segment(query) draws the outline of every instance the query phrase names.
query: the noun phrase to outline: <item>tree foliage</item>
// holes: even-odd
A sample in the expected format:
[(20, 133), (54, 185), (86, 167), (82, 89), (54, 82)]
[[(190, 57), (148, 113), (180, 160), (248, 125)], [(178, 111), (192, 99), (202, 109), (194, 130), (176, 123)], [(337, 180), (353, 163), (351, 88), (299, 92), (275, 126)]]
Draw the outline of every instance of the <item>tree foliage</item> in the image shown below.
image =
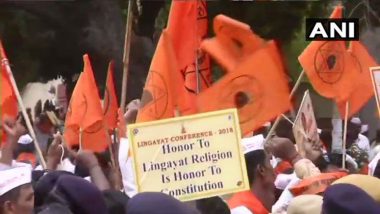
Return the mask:
[[(103, 90), (108, 62), (113, 58), (116, 62), (116, 82), (120, 89), (123, 69), (122, 60), (124, 45), (125, 24), (128, 1), (122, 0), (84, 0), (79, 1), (6, 1), (0, 4), (0, 37), (3, 41), (12, 64), (12, 68), (18, 83), (21, 86), (30, 81), (43, 81), (61, 75), (67, 80), (71, 90), (73, 85), (71, 81), (72, 75), (80, 72), (82, 68), (82, 55), (88, 52), (92, 61), (98, 83)], [(294, 78), (300, 69), (297, 61), (297, 57), (307, 44), (304, 40), (303, 26), (305, 17), (325, 16), (331, 9), (331, 4), (337, 3), (332, 1), (276, 1), (240, 2), (225, 0), (207, 1), (210, 21), (210, 36), (212, 36), (212, 18), (221, 13), (246, 23), (258, 34), (264, 38), (277, 40), (280, 44), (290, 74)], [(138, 98), (141, 93), (157, 39), (157, 33), (166, 26), (171, 0), (156, 1), (138, 0), (142, 8), (141, 15), (134, 10), (136, 17), (132, 42), (128, 95), (129, 99)], [(355, 1), (345, 1), (348, 10), (356, 6)], [(372, 8), (380, 9), (378, 1), (370, 1)], [(368, 18), (375, 25), (378, 20), (373, 15)], [(362, 7), (353, 16), (360, 16)], [(376, 9), (374, 13), (380, 13)]]

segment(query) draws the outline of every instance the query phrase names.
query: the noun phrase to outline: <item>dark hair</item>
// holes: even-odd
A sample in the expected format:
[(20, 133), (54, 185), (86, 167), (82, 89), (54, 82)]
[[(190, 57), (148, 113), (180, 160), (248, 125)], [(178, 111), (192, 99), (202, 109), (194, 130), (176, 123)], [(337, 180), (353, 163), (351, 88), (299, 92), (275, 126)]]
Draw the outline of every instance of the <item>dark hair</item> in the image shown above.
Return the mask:
[(263, 138), (266, 138), (268, 133), (268, 128), (263, 126), (257, 129), (253, 132), (253, 135), (257, 135), (261, 134), (265, 137)]
[(24, 184), (15, 188), (11, 189), (11, 190), (0, 196), (0, 214), (3, 214), (4, 204), (4, 203), (8, 201), (15, 202), (16, 202), (20, 195), (20, 191), (21, 189), (30, 185), (31, 185), (29, 182), (28, 184)]
[(328, 152), (330, 152), (332, 147), (332, 134), (330, 130), (322, 130), (321, 134), (320, 135), (320, 140), (322, 141)]
[(376, 130), (376, 136), (375, 140), (378, 141), (380, 141), (380, 130)]
[(104, 200), (105, 200), (108, 211), (112, 214), (125, 214), (126, 212), (127, 203), (129, 199), (129, 197), (123, 193), (119, 191), (115, 190), (106, 190), (102, 192)]
[(49, 118), (45, 112), (44, 112), (40, 114), (38, 118), (39, 118), (39, 122), (40, 124), (51, 123), (51, 122)]
[(230, 214), (230, 210), (228, 206), (221, 198), (216, 196), (216, 197), (207, 198), (201, 199), (196, 201), (196, 208), (203, 214)]
[(245, 158), (249, 183), (252, 184), (252, 183), (256, 178), (256, 170), (258, 166), (264, 166), (265, 164), (266, 155), (264, 151), (265, 150), (254, 150), (256, 151), (247, 152), (249, 153), (245, 154)]
[(329, 164), (329, 156), (327, 155), (320, 155), (314, 162), (315, 166), (321, 171), (325, 171), (328, 168)]
[(380, 179), (380, 159), (377, 163), (377, 164), (375, 168), (373, 176)]

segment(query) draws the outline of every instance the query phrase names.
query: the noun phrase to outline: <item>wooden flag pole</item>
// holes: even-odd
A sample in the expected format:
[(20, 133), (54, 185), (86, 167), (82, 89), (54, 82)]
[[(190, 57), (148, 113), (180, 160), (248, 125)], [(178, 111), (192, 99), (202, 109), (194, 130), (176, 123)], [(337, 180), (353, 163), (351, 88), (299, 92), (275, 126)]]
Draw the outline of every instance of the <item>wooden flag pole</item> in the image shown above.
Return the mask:
[(116, 158), (115, 159), (116, 166), (119, 166), (118, 160), (119, 152), (119, 147), (120, 143), (118, 139), (118, 129), (116, 128), (114, 129), (113, 130), (113, 141), (114, 139), (113, 144), (114, 154)]
[(83, 135), (82, 137), (83, 130), (80, 126), (79, 133), (79, 150), (82, 150), (82, 139)]
[(292, 120), (285, 115), (283, 113), (281, 116), (285, 119), (291, 124), (294, 125), (294, 122), (292, 121), (290, 121)]
[(134, 0), (129, 0), (128, 2), (128, 6), (126, 26), (125, 40), (124, 47), (123, 63), (124, 65), (123, 69), (122, 90), (121, 96), (120, 107), (123, 113), (125, 112), (126, 99), (127, 93), (127, 86), (129, 70), (129, 62), (131, 39), (132, 33), (133, 17), (133, 13), (132, 9), (134, 2)]
[(115, 155), (113, 150), (113, 146), (112, 139), (111, 135), (107, 133), (107, 135), (109, 138), (108, 144), (108, 148), (110, 153), (111, 158), (109, 159), (111, 159), (111, 163), (113, 167), (116, 167), (116, 162)]
[(349, 101), (347, 101), (346, 104), (344, 124), (343, 137), (342, 154), (342, 168), (345, 169), (346, 167), (345, 163), (346, 161), (346, 149), (347, 133), (348, 116), (349, 112)]
[(2, 63), (4, 63), (6, 68), (6, 71), (8, 75), (13, 89), (17, 98), (19, 106), (20, 106), (22, 114), (25, 120), (28, 129), (31, 136), (33, 140), (36, 151), (40, 161), (41, 166), (45, 169), (46, 169), (46, 162), (44, 158), (35, 133), (29, 117), (26, 111), (26, 109), (24, 105), (19, 91), (12, 72), (10, 68), (8, 59), (7, 58), (3, 58)]
[[(272, 136), (280, 121), (282, 116), (280, 114), (276, 119), (274, 123), (268, 133), (264, 142), (265, 143), (267, 143), (271, 136)], [(290, 94), (289, 99), (292, 99), (296, 91), (300, 85), (305, 73), (305, 72), (303, 69), (297, 80)]]

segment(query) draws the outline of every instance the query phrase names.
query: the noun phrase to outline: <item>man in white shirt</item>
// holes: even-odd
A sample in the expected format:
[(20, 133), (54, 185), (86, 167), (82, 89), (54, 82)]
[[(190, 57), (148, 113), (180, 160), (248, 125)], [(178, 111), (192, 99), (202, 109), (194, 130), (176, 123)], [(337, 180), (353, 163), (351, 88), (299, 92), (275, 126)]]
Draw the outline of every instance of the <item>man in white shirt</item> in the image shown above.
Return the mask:
[(367, 137), (361, 134), (362, 124), (361, 120), (357, 117), (353, 117), (349, 122), (348, 124), (347, 131), (347, 148), (351, 147), (352, 144), (357, 144), (359, 148), (363, 150), (368, 154), (369, 154), (370, 150), (370, 145), (369, 141)]
[[(131, 198), (135, 195), (137, 194), (137, 188), (134, 175), (133, 163), (133, 159), (130, 155), (129, 148), (130, 148), (128, 139), (126, 138), (121, 138), (120, 143), (118, 157), (119, 164), (124, 188), (124, 192)], [(128, 124), (126, 125), (135, 123), (137, 112), (140, 106), (140, 100), (133, 100), (128, 104), (126, 113), (124, 115), (125, 123)]]

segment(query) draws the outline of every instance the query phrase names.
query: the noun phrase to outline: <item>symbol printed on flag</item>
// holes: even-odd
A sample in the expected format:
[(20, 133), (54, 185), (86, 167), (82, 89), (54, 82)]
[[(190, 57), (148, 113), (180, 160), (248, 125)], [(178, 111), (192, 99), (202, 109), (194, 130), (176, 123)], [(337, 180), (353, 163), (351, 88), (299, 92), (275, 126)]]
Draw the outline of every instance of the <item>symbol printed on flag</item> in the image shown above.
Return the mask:
[(198, 13), (197, 12), (197, 17), (198, 21), (200, 19), (207, 19), (206, 3), (204, 0), (198, 0), (198, 5), (197, 9)]
[(261, 100), (263, 96), (259, 81), (256, 80), (253, 76), (245, 75), (240, 75), (230, 80), (227, 85), (231, 86), (223, 90), (220, 95), (221, 103), (231, 103), (231, 99), (234, 105), (238, 110), (240, 115), (245, 115), (245, 117), (239, 117), (240, 125), (248, 122), (255, 118), (255, 116), (259, 114), (262, 109), (262, 102)]
[(146, 86), (143, 91), (141, 102), (141, 111), (146, 111), (154, 118), (159, 119), (163, 117), (167, 109), (168, 105), (168, 93), (167, 84), (164, 79), (162, 75), (158, 72), (151, 70), (148, 75), (147, 80)]
[(336, 44), (331, 42), (326, 42), (320, 46), (316, 53), (314, 57), (314, 64), (315, 70), (320, 79), (324, 82), (328, 84), (333, 84), (338, 82), (342, 78), (344, 70), (344, 53), (340, 51), (340, 47), (336, 47), (335, 48)]

